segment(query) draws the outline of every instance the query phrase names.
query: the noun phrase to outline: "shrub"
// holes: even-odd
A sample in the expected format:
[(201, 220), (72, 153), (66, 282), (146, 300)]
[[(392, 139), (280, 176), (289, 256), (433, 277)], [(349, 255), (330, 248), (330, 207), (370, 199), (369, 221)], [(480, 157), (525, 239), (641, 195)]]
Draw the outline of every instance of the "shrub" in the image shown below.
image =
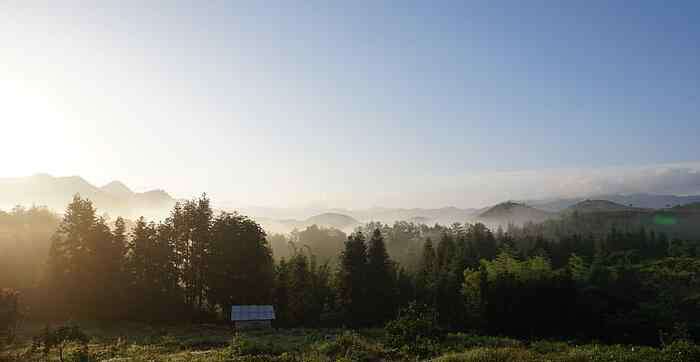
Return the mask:
[(233, 356), (250, 356), (273, 355), (280, 354), (284, 351), (280, 351), (272, 342), (266, 343), (250, 338), (248, 338), (238, 332), (232, 339), (229, 346), (230, 352)]
[(89, 362), (91, 361), (89, 353), (86, 345), (83, 345), (67, 353), (67, 357), (66, 360), (72, 362)]
[(458, 333), (454, 334), (449, 334), (446, 339), (442, 344), (447, 346), (449, 350), (460, 351), (467, 349), (479, 347), (489, 347), (494, 348), (499, 347), (503, 348), (508, 347), (523, 347), (523, 343), (518, 340), (504, 337), (486, 336), (471, 334)]
[(388, 354), (383, 349), (381, 345), (369, 342), (368, 340), (352, 332), (346, 332), (329, 341), (322, 342), (313, 347), (314, 351), (323, 356), (332, 358), (332, 360), (345, 361), (381, 361)]
[(87, 335), (76, 325), (69, 325), (60, 327), (54, 330), (47, 326), (44, 330), (41, 335), (34, 337), (32, 348), (34, 350), (40, 349), (46, 357), (54, 347), (58, 350), (60, 361), (64, 361), (63, 355), (64, 349), (69, 343), (77, 343), (81, 346), (80, 350), (87, 354), (87, 343), (89, 339)]
[(186, 338), (179, 342), (180, 348), (184, 350), (207, 350), (211, 349), (224, 347), (231, 344), (224, 339), (214, 337), (204, 336), (196, 336), (192, 337)]
[(387, 323), (386, 330), (389, 345), (395, 348), (403, 349), (410, 353), (420, 356), (428, 356), (433, 355), (437, 352), (440, 340), (444, 338), (445, 334), (439, 327), (437, 321), (437, 314), (434, 309), (412, 302), (405, 308), (401, 310), (398, 318)]
[(433, 360), (435, 362), (538, 362), (542, 360), (537, 357), (531, 352), (521, 348), (476, 348), (465, 352), (446, 355)]
[(544, 354), (555, 353), (559, 353), (567, 351), (571, 347), (567, 343), (563, 342), (550, 341), (544, 340), (540, 340), (542, 341), (537, 341), (530, 344), (530, 349), (537, 353)]
[(9, 289), (0, 289), (0, 345), (6, 341), (10, 342), (14, 339), (15, 332), (19, 318), (19, 293)]
[[(553, 361), (560, 362), (659, 362), (666, 362), (662, 357), (659, 350), (649, 347), (630, 346), (618, 345), (607, 346), (601, 345), (588, 345), (584, 346), (572, 348), (565, 352), (554, 354)], [(667, 361), (671, 362), (677, 361)]]
[(668, 361), (681, 362), (695, 362), (700, 361), (700, 347), (694, 343), (686, 340), (678, 340), (664, 348), (663, 353)]

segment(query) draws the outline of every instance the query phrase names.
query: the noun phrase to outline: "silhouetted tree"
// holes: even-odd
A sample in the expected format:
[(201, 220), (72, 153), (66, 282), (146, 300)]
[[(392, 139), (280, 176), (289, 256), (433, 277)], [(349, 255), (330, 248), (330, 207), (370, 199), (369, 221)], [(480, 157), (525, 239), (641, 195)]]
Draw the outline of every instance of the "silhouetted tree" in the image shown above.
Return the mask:
[(394, 267), (387, 252), (383, 237), (379, 229), (375, 229), (369, 241), (368, 249), (367, 282), (367, 293), (368, 303), (372, 306), (369, 317), (372, 323), (382, 323), (394, 316), (396, 309), (396, 290), (394, 274)]
[(337, 279), (338, 283), (338, 303), (341, 309), (345, 323), (350, 326), (362, 326), (367, 324), (368, 306), (367, 302), (366, 283), (367, 250), (363, 233), (359, 232), (352, 235), (350, 235), (345, 243), (345, 248), (341, 255)]
[(227, 313), (233, 304), (270, 304), (273, 300), (272, 295), (274, 276), (272, 253), (265, 237), (265, 233), (259, 225), (249, 218), (233, 213), (222, 213), (214, 219), (210, 234), (212, 239), (208, 243), (208, 253), (203, 262), (206, 266), (207, 274), (202, 283), (212, 304), (217, 306)]

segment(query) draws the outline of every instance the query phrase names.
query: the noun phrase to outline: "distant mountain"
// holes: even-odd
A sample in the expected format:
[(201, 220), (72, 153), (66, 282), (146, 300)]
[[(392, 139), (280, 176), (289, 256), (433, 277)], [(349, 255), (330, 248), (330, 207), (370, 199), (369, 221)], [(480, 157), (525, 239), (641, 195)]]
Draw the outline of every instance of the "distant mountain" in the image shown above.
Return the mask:
[(100, 213), (105, 212), (114, 216), (134, 217), (142, 215), (152, 217), (164, 215), (174, 204), (175, 200), (163, 190), (156, 190), (140, 193), (134, 192), (124, 184), (118, 181), (111, 182), (101, 187), (97, 187), (78, 176), (56, 177), (46, 174), (37, 174), (29, 177), (7, 178), (0, 178), (0, 208), (7, 209), (17, 205), (44, 205), (58, 212), (62, 212), (75, 194), (79, 194), (83, 197), (91, 199)]
[(457, 222), (462, 223), (473, 219), (476, 213), (476, 209), (463, 209), (450, 206), (448, 207), (430, 209), (426, 208), (414, 208), (410, 209), (398, 208), (381, 208), (377, 207), (363, 210), (348, 210), (343, 212), (359, 220), (366, 221), (377, 221), (391, 224), (397, 221), (407, 221), (426, 224), (438, 223), (448, 225)]
[[(356, 209), (352, 210), (339, 208), (331, 209), (307, 208), (282, 208), (260, 207), (249, 207), (239, 209), (243, 214), (251, 215), (264, 225), (275, 226), (270, 229), (279, 229), (280, 223), (285, 224), (300, 222), (314, 216), (327, 213), (347, 215), (360, 223), (375, 221), (390, 224), (399, 221), (405, 221), (420, 224), (430, 224), (439, 223), (445, 225), (449, 225), (456, 222), (462, 223), (474, 220), (477, 214), (477, 209), (462, 209), (454, 207), (447, 207), (431, 209), (425, 208), (414, 208), (410, 209), (400, 208), (389, 208), (377, 207), (365, 209)], [(234, 206), (223, 204), (223, 209), (231, 210)]]
[(681, 196), (671, 195), (638, 194), (637, 194), (631, 194), (627, 195), (607, 195), (599, 198), (634, 207), (643, 208), (659, 209), (672, 207), (691, 203), (700, 202), (700, 195)]
[(99, 189), (109, 194), (119, 197), (130, 197), (135, 193), (130, 189), (123, 183), (119, 181), (113, 181), (103, 186)]
[(639, 211), (644, 209), (627, 206), (610, 201), (606, 200), (585, 200), (568, 207), (564, 212), (578, 212), (582, 213), (603, 212), (614, 212), (635, 211)]
[(524, 204), (510, 201), (498, 204), (482, 212), (478, 216), (479, 219), (488, 223), (494, 223), (505, 224), (509, 223), (518, 224), (522, 224), (528, 222), (541, 222), (545, 220), (556, 216), (556, 215)]
[(257, 216), (253, 217), (256, 222), (260, 223), (263, 228), (268, 232), (279, 233), (287, 233), (295, 229), (301, 230), (313, 225), (330, 228), (335, 228), (346, 232), (350, 232), (362, 223), (351, 216), (339, 213), (327, 212), (301, 220), (291, 218), (289, 219), (276, 219)]
[(679, 205), (674, 207), (669, 210), (673, 211), (682, 212), (687, 212), (700, 213), (700, 202), (694, 202), (696, 203), (691, 203), (683, 205)]
[(431, 219), (424, 217), (420, 216), (416, 216), (404, 221), (410, 222), (416, 224), (429, 224), (431, 221)]
[(343, 214), (335, 213), (326, 213), (318, 215), (308, 218), (304, 222), (307, 226), (314, 225), (323, 226), (336, 228), (340, 230), (359, 225), (359, 221), (349, 216)]
[(597, 195), (588, 197), (572, 198), (563, 198), (540, 200), (530, 200), (522, 202), (528, 205), (543, 210), (551, 212), (559, 212), (587, 199), (602, 200), (610, 201), (619, 204), (638, 208), (657, 209), (667, 208), (696, 202), (700, 202), (700, 195), (681, 196), (673, 195), (666, 195), (646, 194), (640, 193), (638, 194), (627, 194)]

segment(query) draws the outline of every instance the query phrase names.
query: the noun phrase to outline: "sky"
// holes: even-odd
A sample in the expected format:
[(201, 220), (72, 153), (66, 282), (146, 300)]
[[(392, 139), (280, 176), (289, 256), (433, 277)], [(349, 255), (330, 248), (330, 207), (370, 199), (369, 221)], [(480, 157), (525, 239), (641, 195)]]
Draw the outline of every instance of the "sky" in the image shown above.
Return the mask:
[(47, 172), (54, 175), (79, 175), (99, 186), (117, 178), (139, 192), (158, 187), (180, 198), (207, 192), (214, 201), (233, 205), (361, 207), (478, 207), (499, 200), (589, 193), (602, 191), (700, 193), (700, 46), (700, 6), (696, 2), (522, 1), (351, 1), (98, 2), (0, 1), (0, 178)]

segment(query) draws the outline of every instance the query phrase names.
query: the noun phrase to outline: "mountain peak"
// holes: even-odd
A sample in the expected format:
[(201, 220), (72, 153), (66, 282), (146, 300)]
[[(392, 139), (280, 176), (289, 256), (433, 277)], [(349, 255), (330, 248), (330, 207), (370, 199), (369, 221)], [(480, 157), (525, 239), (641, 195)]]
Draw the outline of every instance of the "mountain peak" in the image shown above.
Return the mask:
[(90, 199), (101, 212), (128, 217), (140, 216), (147, 212), (151, 216), (161, 217), (176, 201), (161, 189), (143, 193), (135, 193), (120, 181), (113, 181), (101, 187), (94, 186), (80, 176), (53, 176), (46, 174), (36, 174), (28, 177), (8, 178), (0, 178), (0, 205), (11, 207), (15, 205), (44, 205), (54, 210), (64, 210), (75, 194)]
[(100, 188), (101, 190), (110, 194), (121, 196), (122, 195), (132, 195), (133, 191), (126, 186), (125, 184), (120, 181), (115, 180), (105, 185)]
[(511, 201), (506, 201), (492, 207), (483, 212), (478, 216), (481, 218), (487, 220), (512, 222), (516, 224), (521, 224), (528, 221), (537, 222), (543, 221), (553, 215), (544, 211), (524, 204)]

